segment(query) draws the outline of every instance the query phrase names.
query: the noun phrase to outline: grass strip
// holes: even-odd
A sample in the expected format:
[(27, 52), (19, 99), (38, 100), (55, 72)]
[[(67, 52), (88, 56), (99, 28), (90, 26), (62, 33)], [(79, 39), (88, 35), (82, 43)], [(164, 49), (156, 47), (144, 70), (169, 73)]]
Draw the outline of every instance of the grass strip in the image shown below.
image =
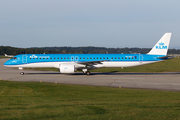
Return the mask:
[(81, 120), (88, 119), (86, 120), (97, 119), (133, 119), (137, 120), (142, 119), (180, 119), (180, 93), (178, 92), (159, 91), (149, 90), (126, 89), (103, 87), (88, 86), (70, 85), (56, 84), (48, 83), (18, 82), (4, 81), (0, 81), (0, 119), (14, 119), (12, 120), (21, 119), (44, 119), (42, 120), (51, 119), (57, 120), (62, 119), (74, 119)]
[(0, 56), (0, 59), (5, 58), (9, 58), (10, 60), (10, 57), (2, 56)]

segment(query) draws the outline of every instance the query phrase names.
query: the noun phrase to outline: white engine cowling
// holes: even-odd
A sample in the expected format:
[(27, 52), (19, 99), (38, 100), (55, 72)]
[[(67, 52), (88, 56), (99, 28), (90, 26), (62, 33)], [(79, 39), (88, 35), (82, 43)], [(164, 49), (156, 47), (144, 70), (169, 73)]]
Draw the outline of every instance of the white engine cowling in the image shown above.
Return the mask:
[(75, 71), (75, 66), (72, 64), (60, 64), (60, 65), (59, 69), (60, 73), (74, 73)]

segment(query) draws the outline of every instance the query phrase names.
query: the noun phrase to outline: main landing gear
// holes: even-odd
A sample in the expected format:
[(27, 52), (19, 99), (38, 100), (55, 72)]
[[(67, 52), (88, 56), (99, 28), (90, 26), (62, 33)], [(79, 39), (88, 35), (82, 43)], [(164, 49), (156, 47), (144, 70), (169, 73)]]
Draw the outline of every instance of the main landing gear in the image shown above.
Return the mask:
[(19, 67), (20, 73), (20, 75), (24, 75), (24, 73), (23, 68)]
[(86, 69), (82, 69), (83, 73), (87, 75), (90, 75), (91, 74), (90, 71), (89, 71)]
[(84, 74), (88, 75), (92, 74), (88, 71)]

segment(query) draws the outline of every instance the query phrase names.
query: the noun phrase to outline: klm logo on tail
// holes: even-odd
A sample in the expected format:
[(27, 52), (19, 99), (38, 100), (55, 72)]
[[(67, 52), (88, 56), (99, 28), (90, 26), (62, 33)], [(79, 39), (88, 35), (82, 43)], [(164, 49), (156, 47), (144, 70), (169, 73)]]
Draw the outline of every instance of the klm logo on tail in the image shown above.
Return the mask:
[(161, 44), (160, 42), (158, 46), (156, 46), (156, 49), (167, 49), (167, 46), (164, 46), (164, 43), (161, 42)]

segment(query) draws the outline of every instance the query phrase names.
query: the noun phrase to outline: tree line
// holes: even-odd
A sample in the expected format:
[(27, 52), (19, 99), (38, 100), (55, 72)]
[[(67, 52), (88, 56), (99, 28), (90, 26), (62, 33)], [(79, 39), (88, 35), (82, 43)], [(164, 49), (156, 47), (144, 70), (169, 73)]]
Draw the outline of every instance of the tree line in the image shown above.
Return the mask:
[[(21, 48), (6, 46), (0, 46), (0, 55), (8, 54), (9, 55), (26, 54), (59, 54), (92, 54), (92, 53), (99, 54), (109, 54), (116, 53), (121, 54), (138, 53), (144, 54), (148, 53), (151, 49), (151, 48), (118, 48), (114, 48), (96, 47), (91, 47), (93, 46), (85, 47), (41, 47), (25, 48)], [(180, 49), (169, 49), (168, 52), (168, 54), (180, 54)]]

